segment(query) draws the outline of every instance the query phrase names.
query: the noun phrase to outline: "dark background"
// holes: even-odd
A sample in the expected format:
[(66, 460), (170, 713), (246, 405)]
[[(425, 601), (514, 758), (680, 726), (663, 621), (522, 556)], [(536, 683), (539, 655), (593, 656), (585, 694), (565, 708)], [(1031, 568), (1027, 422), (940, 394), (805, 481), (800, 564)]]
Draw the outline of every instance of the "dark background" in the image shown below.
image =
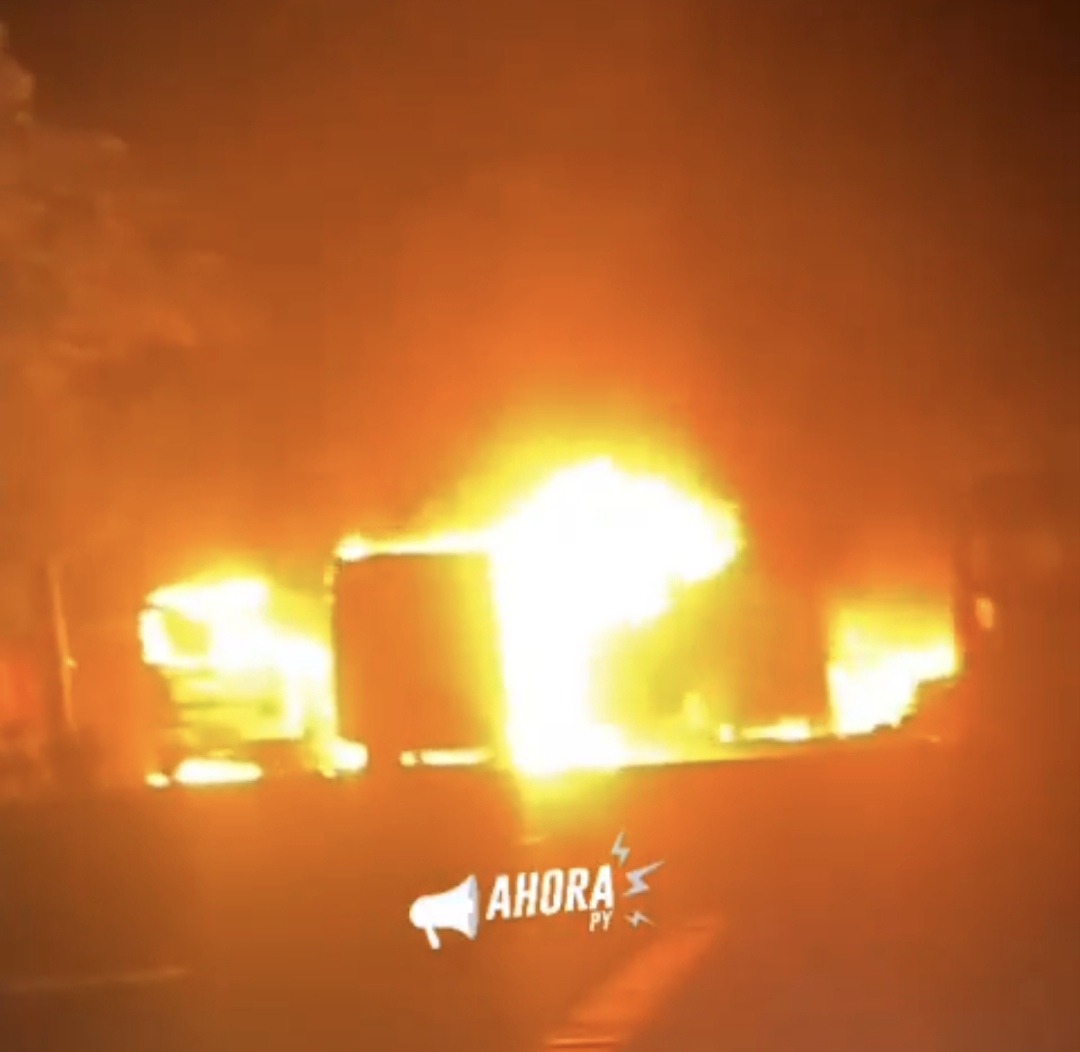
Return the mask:
[(472, 480), (605, 442), (694, 460), (721, 489), (749, 505), (761, 535), (782, 538), (804, 552), (840, 554), (906, 510), (933, 510), (964, 471), (1050, 448), (1080, 457), (1078, 431), (1076, 24), (1065, 4), (1025, 3), (568, 2), (350, 3), (70, 0), (64, 4), (0, 2), (16, 56), (36, 75), (41, 119), (112, 131), (127, 139), (144, 174), (183, 196), (189, 232), (230, 256), (266, 326), (235, 396), (228, 497), (235, 519), (297, 536), (414, 515), (428, 500), (449, 509)]

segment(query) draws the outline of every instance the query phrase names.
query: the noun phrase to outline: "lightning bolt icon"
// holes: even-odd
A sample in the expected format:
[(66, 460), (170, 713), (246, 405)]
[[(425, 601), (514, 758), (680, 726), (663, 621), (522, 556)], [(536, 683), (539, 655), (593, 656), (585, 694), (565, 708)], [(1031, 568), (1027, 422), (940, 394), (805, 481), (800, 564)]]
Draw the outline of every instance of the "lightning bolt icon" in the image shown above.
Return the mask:
[[(663, 860), (633, 869), (626, 874), (628, 889), (623, 893), (623, 897), (631, 897), (650, 892), (648, 877), (663, 865)], [(620, 832), (611, 849), (611, 856), (616, 859), (620, 868), (625, 867), (631, 851), (625, 844), (625, 832)], [(653, 926), (653, 922), (641, 910), (637, 910), (625, 917), (635, 930), (642, 924)]]
[(625, 846), (624, 837), (624, 833), (620, 832), (611, 850), (611, 855), (617, 859), (620, 867), (624, 866), (630, 853), (630, 849)]
[(627, 878), (630, 888), (624, 893), (624, 897), (630, 897), (644, 893), (650, 890), (646, 879), (663, 865), (663, 860), (636, 869), (627, 873)]

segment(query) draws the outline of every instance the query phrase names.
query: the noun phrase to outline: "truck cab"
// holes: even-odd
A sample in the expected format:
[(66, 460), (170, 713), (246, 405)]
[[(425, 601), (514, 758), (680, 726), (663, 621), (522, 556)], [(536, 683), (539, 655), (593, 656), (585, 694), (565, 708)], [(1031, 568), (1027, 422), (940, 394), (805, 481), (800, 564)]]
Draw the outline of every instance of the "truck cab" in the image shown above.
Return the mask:
[(330, 645), (325, 626), (326, 614), (323, 596), (274, 586), (264, 579), (239, 577), (180, 583), (157, 590), (149, 599), (139, 618), (139, 632), (157, 733), (158, 768), (168, 777), (188, 760), (214, 759), (248, 761), (288, 770), (303, 768), (317, 743), (332, 738), (333, 718)]

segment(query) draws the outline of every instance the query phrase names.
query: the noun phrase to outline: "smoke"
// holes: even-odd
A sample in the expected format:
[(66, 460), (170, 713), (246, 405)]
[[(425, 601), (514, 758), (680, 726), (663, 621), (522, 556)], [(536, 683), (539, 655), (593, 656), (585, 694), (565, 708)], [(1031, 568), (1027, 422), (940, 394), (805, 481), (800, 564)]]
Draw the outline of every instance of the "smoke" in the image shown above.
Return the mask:
[[(932, 508), (987, 455), (1014, 451), (1076, 407), (1060, 361), (1076, 344), (1071, 218), (1059, 206), (1071, 186), (1072, 138), (1050, 120), (1070, 107), (1042, 53), (1035, 16), (930, 12), (928, 5), (874, 5), (829, 12), (642, 0), (588, 5), (552, 2), (496, 13), (488, 2), (452, 8), (416, 0), (361, 17), (343, 3), (288, 6), (268, 37), (250, 12), (207, 19), (207, 38), (173, 47), (186, 14), (145, 16), (152, 44), (126, 57), (147, 69), (141, 129), (178, 177), (204, 181), (204, 206), (243, 247), (277, 331), (249, 361), (249, 386), (262, 391), (260, 439), (251, 441), (251, 474), (268, 520), (314, 461), (320, 466), (290, 510), (351, 526), (432, 522), (531, 485), (546, 443), (548, 464), (635, 445), (663, 454), (690, 446), (726, 495), (751, 505), (780, 544), (801, 531), (807, 562), (915, 503)], [(252, 419), (246, 395), (233, 419)], [(251, 54), (237, 50), (247, 24)], [(518, 466), (489, 467), (503, 453)]]

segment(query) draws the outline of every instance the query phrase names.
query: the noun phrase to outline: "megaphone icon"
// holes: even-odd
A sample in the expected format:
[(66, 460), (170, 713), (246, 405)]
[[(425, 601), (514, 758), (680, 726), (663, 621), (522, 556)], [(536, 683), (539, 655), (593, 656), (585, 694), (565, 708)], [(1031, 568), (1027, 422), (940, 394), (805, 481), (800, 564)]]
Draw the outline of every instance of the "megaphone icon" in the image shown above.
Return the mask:
[(414, 927), (424, 931), (432, 949), (438, 950), (441, 946), (437, 933), (438, 929), (453, 929), (472, 940), (476, 938), (479, 924), (479, 903), (477, 877), (473, 874), (454, 888), (441, 893), (422, 896), (416, 899), (410, 908), (409, 918)]

